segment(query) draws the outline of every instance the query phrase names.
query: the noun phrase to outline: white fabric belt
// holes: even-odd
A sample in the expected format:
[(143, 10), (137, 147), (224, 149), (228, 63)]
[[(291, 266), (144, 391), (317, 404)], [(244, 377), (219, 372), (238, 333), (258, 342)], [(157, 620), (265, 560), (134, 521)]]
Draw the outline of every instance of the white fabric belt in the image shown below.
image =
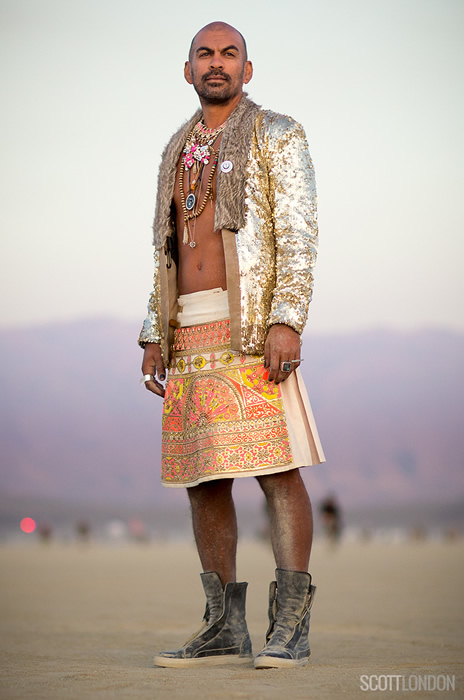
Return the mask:
[(228, 293), (220, 287), (178, 296), (178, 308), (177, 321), (181, 327), (197, 325), (222, 320), (229, 318), (229, 314)]

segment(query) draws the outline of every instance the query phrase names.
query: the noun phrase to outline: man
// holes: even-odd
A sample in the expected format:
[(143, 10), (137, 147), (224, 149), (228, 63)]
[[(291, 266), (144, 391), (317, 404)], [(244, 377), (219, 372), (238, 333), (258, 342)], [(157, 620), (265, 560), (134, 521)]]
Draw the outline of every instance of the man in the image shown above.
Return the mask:
[[(251, 659), (251, 644), (245, 620), (245, 583), (236, 583), (237, 526), (232, 491), (234, 477), (256, 476), (266, 497), (270, 515), (272, 543), (277, 569), (270, 591), (270, 623), (265, 646), (254, 662), (256, 668), (296, 666), (309, 661), (308, 635), (310, 610), (315, 589), (307, 572), (312, 538), (311, 504), (298, 468), (324, 459), (299, 371), (301, 336), (306, 320), (317, 247), (316, 205), (314, 175), (302, 127), (288, 117), (261, 109), (247, 98), (242, 86), (251, 80), (253, 70), (242, 34), (223, 22), (213, 22), (195, 34), (184, 70), (185, 80), (195, 88), (202, 108), (174, 135), (165, 150), (160, 167), (154, 228), (155, 264), (154, 288), (138, 343), (144, 348), (142, 371), (146, 389), (163, 397), (162, 481), (166, 486), (187, 487), (207, 604), (203, 628), (180, 649), (156, 654), (155, 665), (177, 667), (206, 663), (243, 663)], [(169, 376), (163, 389), (168, 364)]]

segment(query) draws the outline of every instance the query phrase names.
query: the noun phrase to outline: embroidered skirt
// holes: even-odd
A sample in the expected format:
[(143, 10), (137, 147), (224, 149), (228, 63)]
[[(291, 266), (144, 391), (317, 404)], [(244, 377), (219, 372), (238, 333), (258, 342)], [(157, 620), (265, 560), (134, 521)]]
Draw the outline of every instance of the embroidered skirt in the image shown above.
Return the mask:
[(280, 385), (269, 383), (263, 357), (236, 354), (230, 350), (229, 319), (176, 329), (175, 334), (163, 408), (162, 453), (162, 484), (172, 487), (189, 487), (213, 479), (262, 475), (320, 463), (324, 457), (304, 385), (298, 370)]

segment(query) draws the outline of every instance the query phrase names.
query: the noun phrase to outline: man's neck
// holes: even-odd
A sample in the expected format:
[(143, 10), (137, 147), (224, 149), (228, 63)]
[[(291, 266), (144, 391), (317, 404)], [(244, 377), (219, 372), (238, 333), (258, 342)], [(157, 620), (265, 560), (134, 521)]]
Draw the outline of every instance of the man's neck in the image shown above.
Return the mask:
[(218, 127), (226, 121), (239, 103), (244, 93), (241, 93), (233, 98), (226, 104), (208, 104), (200, 100), (203, 112), (203, 120), (206, 126), (211, 129)]

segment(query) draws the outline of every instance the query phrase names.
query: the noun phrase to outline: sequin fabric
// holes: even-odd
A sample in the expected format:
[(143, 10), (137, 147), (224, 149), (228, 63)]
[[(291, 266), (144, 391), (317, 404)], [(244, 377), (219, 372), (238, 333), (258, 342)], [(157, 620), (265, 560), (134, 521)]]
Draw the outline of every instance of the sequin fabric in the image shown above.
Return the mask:
[(143, 348), (146, 343), (157, 343), (161, 344), (163, 340), (162, 324), (161, 303), (160, 280), (159, 270), (160, 258), (160, 251), (155, 249), (154, 254), (154, 278), (153, 289), (149, 298), (147, 312), (139, 338), (139, 343)]
[[(237, 235), (237, 244), (241, 266), (240, 272), (243, 304), (249, 311), (250, 319), (242, 318), (242, 334), (246, 336), (249, 325), (253, 324), (266, 333), (270, 325), (284, 322), (301, 334), (305, 325), (313, 288), (313, 271), (316, 260), (318, 239), (316, 190), (313, 166), (302, 126), (286, 116), (263, 110), (259, 115), (249, 166), (250, 176), (246, 196), (247, 224)], [(261, 264), (254, 270), (244, 262), (251, 259), (260, 260)], [(261, 335), (256, 340), (261, 348)], [(260, 299), (255, 297), (259, 288)]]
[[(243, 205), (245, 212), (245, 225), (238, 230), (235, 237), (237, 258), (233, 263), (238, 269), (240, 305), (236, 307), (240, 317), (240, 345), (233, 348), (245, 354), (263, 354), (265, 339), (270, 326), (277, 323), (289, 325), (301, 334), (305, 326), (313, 288), (313, 272), (316, 260), (318, 239), (316, 186), (313, 166), (303, 128), (290, 117), (267, 110), (260, 110), (256, 119), (246, 167), (246, 184)], [(138, 338), (141, 346), (162, 334), (170, 319), (160, 317), (158, 256), (155, 262), (155, 289), (149, 301), (149, 313)], [(172, 308), (170, 300), (166, 307)]]
[(162, 482), (168, 486), (191, 486), (211, 479), (251, 475), (255, 472), (276, 471), (287, 468), (293, 461), (280, 387), (267, 381), (262, 357), (242, 355), (230, 351), (229, 320), (176, 330), (163, 410), (162, 453)]

